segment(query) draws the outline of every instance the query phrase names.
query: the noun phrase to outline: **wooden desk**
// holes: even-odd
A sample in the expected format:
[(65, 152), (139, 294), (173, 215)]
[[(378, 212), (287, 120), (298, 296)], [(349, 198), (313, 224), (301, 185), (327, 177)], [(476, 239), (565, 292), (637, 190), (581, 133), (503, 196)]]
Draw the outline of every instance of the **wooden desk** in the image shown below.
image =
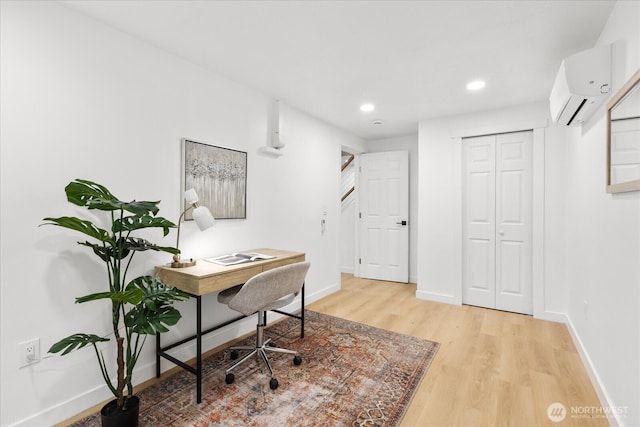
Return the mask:
[[(262, 248), (243, 252), (257, 252), (268, 255), (274, 255), (276, 258), (227, 266), (223, 266), (200, 259), (195, 266), (182, 268), (172, 268), (169, 264), (156, 266), (156, 274), (167, 284), (175, 287), (191, 295), (196, 301), (196, 334), (169, 345), (162, 347), (161, 342), (161, 334), (156, 334), (156, 376), (160, 378), (160, 358), (163, 357), (197, 376), (197, 403), (201, 403), (202, 387), (202, 336), (235, 322), (246, 317), (240, 316), (202, 331), (202, 311), (201, 296), (218, 292), (246, 282), (250, 278), (261, 272), (285, 265), (305, 261), (305, 253)], [(196, 339), (196, 366), (194, 367), (166, 353), (169, 350)], [(301, 308), (300, 315), (293, 314), (277, 310), (275, 312), (300, 319), (301, 323), (301, 337), (304, 337), (304, 284), (301, 294)]]

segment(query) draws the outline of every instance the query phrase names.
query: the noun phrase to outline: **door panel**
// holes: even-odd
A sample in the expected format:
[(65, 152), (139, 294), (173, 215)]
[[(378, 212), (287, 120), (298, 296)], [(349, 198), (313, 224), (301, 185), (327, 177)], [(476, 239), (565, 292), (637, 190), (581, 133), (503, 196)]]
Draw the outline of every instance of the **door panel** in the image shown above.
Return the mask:
[(409, 206), (408, 179), (409, 175), (408, 151), (373, 153), (360, 155), (361, 172), (360, 177), (361, 196), (360, 229), (360, 277), (401, 282), (408, 282), (408, 220)]
[(465, 239), (463, 246), (463, 303), (488, 307), (494, 304), (495, 298), (495, 152), (493, 137), (479, 137), (467, 142), (463, 146), (463, 174), (463, 194), (467, 195), (463, 208), (463, 235)]
[(533, 310), (532, 279), (532, 172), (532, 131), (496, 135), (496, 148), (498, 159), (496, 166), (498, 176), (496, 190), (497, 205), (496, 216), (497, 233), (496, 260), (497, 264), (496, 285), (496, 309), (532, 314)]
[(523, 244), (520, 242), (504, 241), (503, 239), (500, 243), (501, 260), (500, 267), (501, 267), (500, 274), (501, 280), (499, 284), (498, 294), (507, 294), (520, 295), (523, 291), (523, 283), (521, 275), (523, 268)]
[(532, 131), (463, 139), (463, 303), (516, 312), (531, 314), (533, 309), (532, 290), (532, 240), (531, 236), (532, 206)]
[(495, 300), (495, 281), (493, 268), (489, 268), (494, 262), (494, 244), (493, 240), (481, 239), (470, 239), (468, 243), (467, 276), (467, 286), (465, 299), (470, 304), (481, 306), (488, 306), (493, 304)]

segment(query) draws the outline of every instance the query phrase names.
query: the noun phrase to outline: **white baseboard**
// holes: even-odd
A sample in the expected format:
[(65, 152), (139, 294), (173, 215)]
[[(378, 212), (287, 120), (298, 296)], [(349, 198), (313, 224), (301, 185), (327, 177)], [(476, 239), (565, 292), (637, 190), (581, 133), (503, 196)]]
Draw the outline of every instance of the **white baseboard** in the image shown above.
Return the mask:
[(567, 317), (565, 313), (556, 312), (550, 311), (544, 311), (540, 313), (534, 313), (534, 318), (541, 320), (551, 321), (561, 323), (567, 323)]
[(455, 296), (451, 295), (430, 292), (418, 290), (416, 292), (416, 298), (423, 300), (427, 300), (437, 302), (456, 305), (460, 305), (460, 303)]
[[(566, 324), (574, 343), (593, 386), (603, 407), (613, 408), (614, 406), (601, 380), (577, 331), (568, 315), (562, 314), (563, 319), (562, 322)], [(612, 417), (608, 417), (609, 424), (613, 427), (624, 427), (624, 423), (615, 413)]]
[(82, 393), (73, 398), (50, 407), (40, 412), (6, 426), (8, 427), (38, 427), (46, 425), (53, 425), (63, 421), (96, 405), (104, 401), (111, 399), (113, 396), (106, 386), (100, 386)]

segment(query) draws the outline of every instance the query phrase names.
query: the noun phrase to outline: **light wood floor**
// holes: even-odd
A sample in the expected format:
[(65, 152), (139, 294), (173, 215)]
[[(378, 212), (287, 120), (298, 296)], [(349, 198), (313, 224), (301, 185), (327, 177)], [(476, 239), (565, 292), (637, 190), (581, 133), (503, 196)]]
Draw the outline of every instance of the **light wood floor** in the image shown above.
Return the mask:
[[(547, 426), (567, 427), (578, 426), (609, 426), (608, 420), (602, 418), (584, 419), (572, 418), (570, 413), (561, 423), (553, 423), (547, 416), (547, 408), (551, 403), (561, 402), (569, 412), (571, 407), (601, 407), (599, 401), (566, 327), (562, 324), (534, 319), (528, 316), (468, 306), (457, 306), (415, 299), (416, 285), (358, 279), (350, 275), (342, 275), (342, 290), (306, 306), (311, 310), (440, 343), (440, 347), (413, 399), (400, 427), (464, 427), (505, 426), (524, 427)], [(106, 401), (56, 425), (65, 426), (99, 410)], [(135, 388), (140, 390), (166, 378), (180, 369), (176, 367), (164, 373), (160, 379), (152, 379)], [(205, 357), (221, 348), (206, 352)]]
[[(468, 306), (457, 306), (415, 299), (416, 285), (358, 279), (346, 274), (342, 276), (342, 290), (309, 305), (308, 309), (440, 343), (440, 348), (425, 376), (402, 422), (401, 427), (428, 426), (523, 426), (609, 426), (608, 420), (601, 418), (586, 419), (573, 417), (570, 412), (572, 407), (601, 406), (565, 324), (536, 320), (529, 316)], [(546, 414), (549, 404), (560, 402), (570, 411), (561, 423), (553, 423)]]

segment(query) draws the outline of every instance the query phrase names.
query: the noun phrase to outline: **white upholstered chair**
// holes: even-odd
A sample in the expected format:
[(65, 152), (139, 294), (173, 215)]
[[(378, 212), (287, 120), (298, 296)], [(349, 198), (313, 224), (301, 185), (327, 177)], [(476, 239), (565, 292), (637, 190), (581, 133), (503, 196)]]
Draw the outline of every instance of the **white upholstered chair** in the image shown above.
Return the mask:
[(284, 349), (269, 345), (271, 340), (264, 340), (265, 315), (266, 311), (278, 309), (290, 304), (301, 291), (310, 265), (310, 262), (300, 262), (279, 267), (260, 273), (248, 280), (244, 285), (240, 285), (218, 293), (218, 301), (247, 316), (258, 313), (258, 320), (255, 346), (230, 347), (232, 359), (238, 358), (238, 351), (244, 350), (249, 352), (226, 370), (225, 383), (232, 384), (235, 378), (231, 371), (254, 355), (259, 355), (267, 367), (271, 376), (270, 388), (275, 389), (279, 385), (266, 354), (267, 351), (291, 354), (295, 355), (293, 361), (295, 365), (299, 365), (302, 359), (296, 351)]

